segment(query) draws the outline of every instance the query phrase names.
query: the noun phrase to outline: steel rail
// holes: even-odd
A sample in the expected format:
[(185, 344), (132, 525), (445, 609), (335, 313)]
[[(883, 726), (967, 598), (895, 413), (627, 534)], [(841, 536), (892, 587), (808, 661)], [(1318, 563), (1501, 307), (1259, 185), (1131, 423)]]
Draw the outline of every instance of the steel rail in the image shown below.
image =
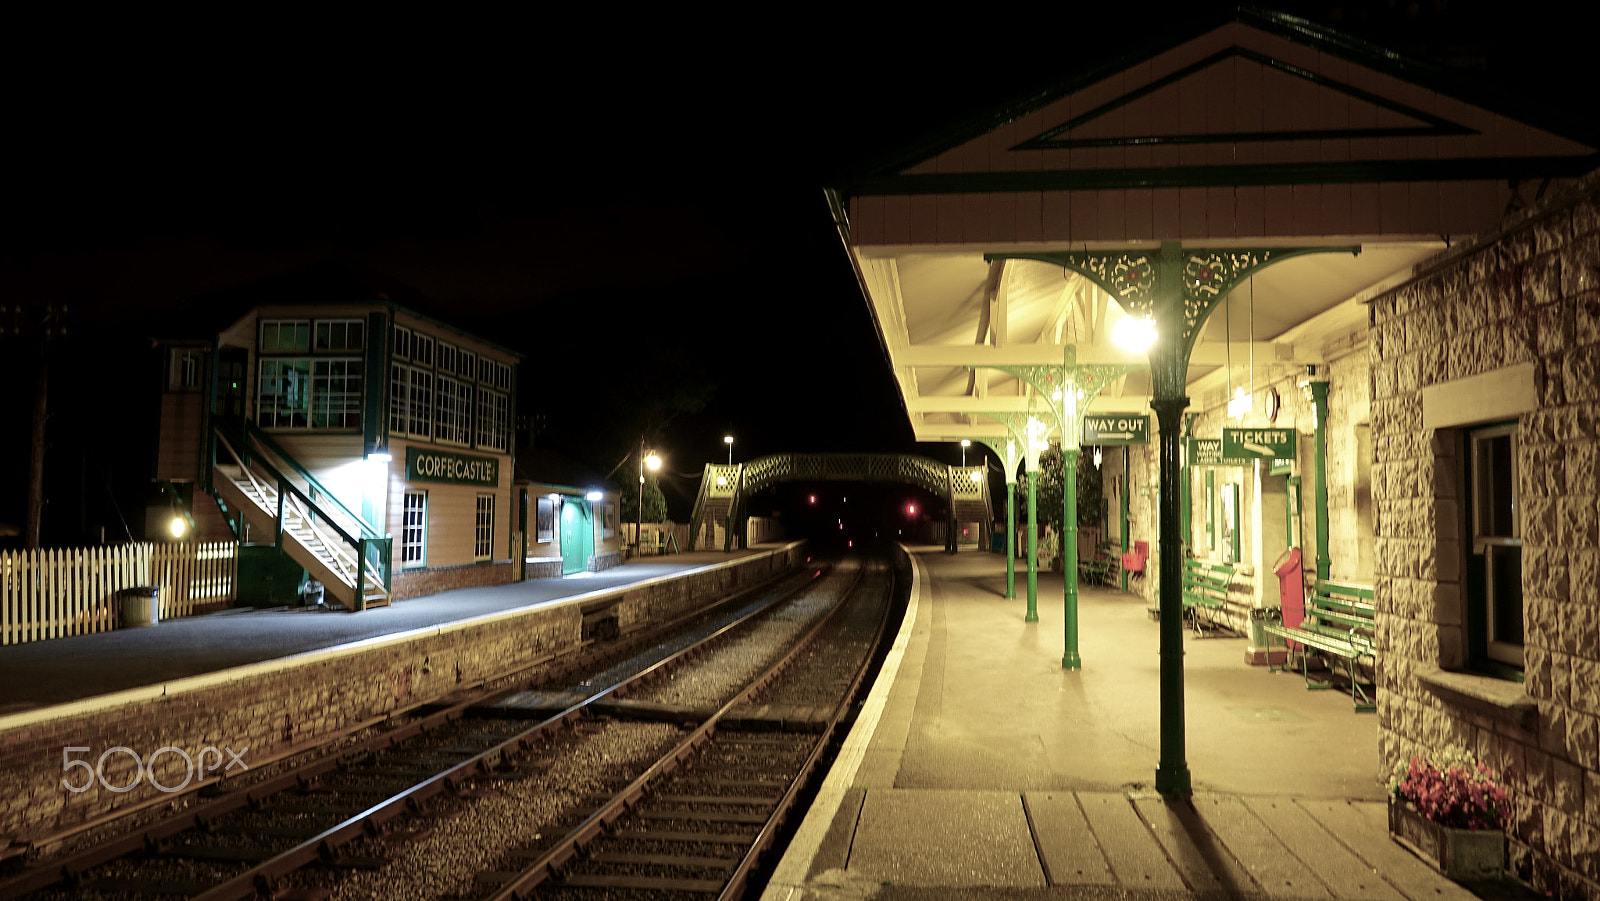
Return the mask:
[[(311, 784), (325, 774), (344, 768), (374, 753), (391, 750), (403, 742), (467, 718), (471, 709), (508, 692), (493, 688), (341, 751), (323, 756), (241, 790), (207, 802), (194, 809), (169, 816), (133, 832), (0, 880), (0, 900), (17, 898), (63, 882), (71, 882), (99, 865), (155, 846), (162, 840), (205, 826), (229, 814), (295, 788)], [(808, 587), (823, 571), (819, 570), (807, 582), (716, 630), (704, 639), (489, 748), (326, 829), (303, 842), (198, 896), (204, 898), (247, 898), (259, 892), (261, 883), (299, 869), (388, 821), (418, 803), (450, 788), (473, 769), (498, 762), (513, 744), (517, 751), (556, 728), (577, 721), (590, 703), (659, 670), (665, 661), (675, 660), (778, 605)], [(664, 632), (715, 609), (744, 600), (791, 576), (783, 575), (704, 609), (684, 616), (629, 643), (630, 648), (639, 648)], [(524, 668), (477, 682), (476, 689), (560, 659), (547, 657)], [(556, 672), (563, 675), (584, 664), (578, 657), (592, 653), (593, 641)], [(211, 780), (173, 798), (160, 799), (169, 803), (197, 796), (199, 791), (221, 781)], [(428, 700), (394, 714), (398, 716), (438, 703)], [(280, 867), (280, 859), (299, 861), (292, 866)]]
[[(517, 757), (536, 739), (561, 726), (574, 725), (595, 701), (647, 678), (671, 663), (762, 615), (809, 586), (808, 582), (778, 599), (720, 627), (705, 638), (600, 691), (520, 733), (510, 737), (409, 788), (387, 798), (287, 850), (198, 895), (193, 901), (235, 901), (257, 895), (269, 895), (275, 880), (332, 855), (335, 848), (368, 834), (375, 834), (382, 825), (447, 790), (454, 792), (459, 782), (478, 775), (487, 775), (491, 766), (508, 756)], [(813, 580), (822, 575), (819, 569)]]
[(864, 577), (864, 569), (858, 571), (837, 605), (804, 636), (792, 645), (785, 655), (714, 712), (679, 744), (659, 758), (604, 805), (591, 814), (522, 870), (519, 875), (502, 885), (484, 901), (526, 901), (538, 886), (558, 875), (559, 868), (577, 856), (583, 848), (629, 810), (648, 791), (651, 784), (661, 777), (675, 772), (711, 740), (721, 719), (731, 710), (764, 689), (793, 663), (848, 605), (847, 601)]
[(772, 845), (803, 790), (809, 784), (812, 774), (833, 742), (845, 713), (878, 658), (891, 618), (898, 584), (895, 571), (891, 565), (888, 574), (888, 584), (884, 608), (869, 648), (829, 718), (821, 735), (804, 763), (777, 804), (774, 813), (761, 828), (747, 853), (743, 856), (717, 901), (736, 901), (741, 897), (748, 879), (762, 855)]

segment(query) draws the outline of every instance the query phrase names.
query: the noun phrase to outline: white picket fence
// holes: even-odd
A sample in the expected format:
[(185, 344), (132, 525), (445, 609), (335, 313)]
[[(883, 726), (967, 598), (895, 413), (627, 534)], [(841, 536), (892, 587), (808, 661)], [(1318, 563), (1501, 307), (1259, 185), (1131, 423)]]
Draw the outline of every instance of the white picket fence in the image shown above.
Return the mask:
[(119, 616), (118, 592), (128, 588), (153, 585), (159, 589), (159, 619), (190, 615), (198, 605), (235, 598), (239, 544), (232, 542), (192, 544), (138, 543), (97, 547), (0, 552), (0, 646), (116, 629)]

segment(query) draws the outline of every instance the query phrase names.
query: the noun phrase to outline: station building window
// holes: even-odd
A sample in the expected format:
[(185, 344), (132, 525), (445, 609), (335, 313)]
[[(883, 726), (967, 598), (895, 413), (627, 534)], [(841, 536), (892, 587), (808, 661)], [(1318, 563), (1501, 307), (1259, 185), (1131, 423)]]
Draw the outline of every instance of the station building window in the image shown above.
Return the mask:
[(362, 361), (357, 358), (305, 358), (276, 357), (260, 359), (257, 404), (257, 424), (263, 428), (351, 429), (360, 427), (362, 396)]
[(191, 392), (198, 391), (200, 387), (201, 374), (203, 370), (203, 350), (196, 348), (173, 348), (171, 352), (168, 382), (168, 391), (179, 392)]
[(319, 352), (353, 352), (365, 349), (364, 339), (365, 323), (359, 319), (344, 319), (340, 320), (316, 320), (315, 325), (315, 350)]
[(472, 436), (472, 405), (473, 387), (441, 372), (436, 375), (436, 404), (435, 440), (441, 443), (465, 446), (470, 444)]
[(476, 508), (474, 550), (474, 561), (484, 561), (491, 559), (493, 549), (494, 515), (494, 494), (478, 494), (476, 498)]
[(1514, 422), (1469, 430), (1466, 435), (1467, 522), (1470, 544), (1467, 550), (1466, 618), (1469, 664), (1480, 671), (1515, 678), (1523, 665), (1522, 535), (1517, 494), (1517, 427)]
[(311, 325), (309, 320), (278, 320), (269, 319), (261, 321), (259, 347), (261, 353), (304, 353), (310, 350)]
[(480, 448), (505, 452), (509, 452), (510, 425), (509, 399), (506, 395), (480, 387), (477, 392), (478, 402), (478, 419), (477, 444)]
[(431, 371), (399, 363), (390, 363), (390, 431), (392, 435), (405, 435), (431, 441), (433, 429), (433, 377)]
[(401, 565), (405, 567), (419, 567), (425, 565), (426, 521), (427, 515), (427, 495), (425, 491), (407, 490), (404, 495), (401, 543)]

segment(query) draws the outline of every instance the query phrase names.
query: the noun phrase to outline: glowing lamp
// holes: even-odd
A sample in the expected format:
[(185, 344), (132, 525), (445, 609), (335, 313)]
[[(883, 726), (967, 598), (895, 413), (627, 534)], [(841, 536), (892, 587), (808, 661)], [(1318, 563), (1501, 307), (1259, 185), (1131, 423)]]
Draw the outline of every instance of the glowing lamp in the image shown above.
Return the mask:
[(1118, 347), (1135, 352), (1146, 352), (1156, 339), (1157, 334), (1153, 320), (1148, 316), (1139, 317), (1125, 316), (1117, 322), (1112, 331), (1112, 340)]

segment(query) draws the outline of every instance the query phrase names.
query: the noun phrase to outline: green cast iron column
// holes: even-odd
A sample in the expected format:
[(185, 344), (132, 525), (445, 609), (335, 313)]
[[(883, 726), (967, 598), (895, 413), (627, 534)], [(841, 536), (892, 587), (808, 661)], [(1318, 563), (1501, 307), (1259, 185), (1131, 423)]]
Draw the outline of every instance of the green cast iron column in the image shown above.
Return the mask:
[(1315, 499), (1315, 519), (1317, 547), (1316, 570), (1319, 581), (1330, 578), (1331, 561), (1328, 545), (1329, 535), (1326, 454), (1326, 427), (1328, 416), (1328, 395), (1329, 383), (1325, 381), (1311, 381), (1309, 385), (1315, 410), (1314, 453), (1314, 470), (1317, 483)]
[(1077, 464), (1081, 449), (1063, 449), (1064, 505), (1063, 535), (1064, 541), (1064, 653), (1061, 664), (1064, 669), (1076, 670), (1082, 668), (1078, 647), (1078, 558), (1076, 512)]
[[(1122, 552), (1126, 554), (1130, 551), (1129, 510), (1129, 486), (1130, 452), (1128, 447), (1122, 447), (1122, 465), (1121, 488), (1119, 495), (1119, 539)], [(1127, 593), (1129, 586), (1129, 575), (1126, 569), (1120, 571), (1120, 590)]]
[(1007, 560), (1005, 599), (1015, 599), (1015, 494), (1016, 484), (1013, 473), (1010, 480), (1006, 481), (1007, 491), (1006, 550)]
[(1185, 548), (1193, 547), (1192, 531), (1192, 473), (1191, 464), (1185, 451), (1187, 447), (1187, 439), (1192, 437), (1195, 414), (1184, 415), (1184, 433), (1180, 442), (1180, 452), (1182, 456), (1179, 480), (1181, 513), (1181, 539)]
[(1163, 242), (1157, 251), (1133, 250), (1122, 252), (1073, 251), (1014, 255), (1076, 270), (1103, 287), (1129, 314), (1150, 316), (1158, 336), (1149, 350), (1152, 401), (1161, 431), (1159, 445), (1159, 538), (1161, 754), (1154, 787), (1164, 795), (1188, 795), (1191, 790), (1190, 772), (1185, 758), (1182, 608), (1181, 604), (1182, 552), (1178, 481), (1180, 474), (1179, 434), (1183, 410), (1190, 404), (1186, 392), (1187, 366), (1193, 344), (1211, 311), (1230, 291), (1256, 270), (1295, 255), (1332, 252), (1359, 253), (1360, 248), (1185, 249), (1177, 242)]
[(1037, 605), (1037, 465), (1030, 467), (1026, 474), (1028, 494), (1027, 505), (1027, 589), (1025, 622), (1038, 622)]
[(1191, 791), (1191, 777), (1186, 757), (1182, 603), (1182, 551), (1176, 483), (1179, 477), (1179, 439), (1182, 411), (1190, 404), (1185, 392), (1189, 349), (1185, 318), (1184, 254), (1178, 243), (1163, 243), (1154, 262), (1155, 274), (1152, 310), (1159, 338), (1149, 351), (1153, 399), (1151, 405), (1157, 415), (1159, 434), (1158, 463), (1159, 470), (1158, 505), (1159, 538), (1160, 756), (1155, 778), (1155, 788), (1164, 795), (1188, 795)]
[(1179, 477), (1179, 444), (1177, 436), (1182, 410), (1190, 404), (1188, 397), (1152, 399), (1161, 432), (1158, 456), (1161, 489), (1158, 504), (1160, 563), (1159, 571), (1160, 647), (1160, 761), (1156, 775), (1156, 789), (1163, 794), (1188, 795), (1191, 790), (1190, 772), (1186, 760), (1181, 568), (1182, 546), (1179, 525), (1177, 492), (1170, 490)]

